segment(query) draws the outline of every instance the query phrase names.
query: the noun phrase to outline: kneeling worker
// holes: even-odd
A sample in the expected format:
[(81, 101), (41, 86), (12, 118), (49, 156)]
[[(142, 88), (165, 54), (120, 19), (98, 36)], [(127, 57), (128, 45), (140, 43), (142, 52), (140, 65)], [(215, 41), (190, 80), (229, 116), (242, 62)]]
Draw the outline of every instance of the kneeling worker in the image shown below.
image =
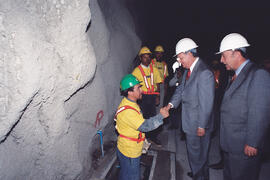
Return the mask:
[(157, 128), (163, 124), (163, 119), (169, 116), (168, 110), (165, 108), (161, 108), (159, 114), (150, 118), (146, 120), (144, 119), (139, 106), (137, 103), (137, 100), (142, 98), (142, 92), (140, 83), (133, 74), (128, 74), (122, 79), (120, 83), (120, 87), (121, 95), (124, 97), (119, 106), (115, 116), (116, 124), (116, 128), (119, 134), (117, 142), (117, 154), (120, 164), (120, 169), (119, 180), (140, 180), (140, 159), (142, 151), (145, 135), (143, 132), (147, 132), (153, 130)]

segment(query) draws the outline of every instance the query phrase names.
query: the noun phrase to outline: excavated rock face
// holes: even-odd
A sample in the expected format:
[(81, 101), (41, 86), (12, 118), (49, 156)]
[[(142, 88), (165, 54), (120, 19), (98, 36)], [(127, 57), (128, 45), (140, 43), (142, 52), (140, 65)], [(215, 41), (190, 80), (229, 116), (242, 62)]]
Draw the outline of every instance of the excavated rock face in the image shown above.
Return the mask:
[(119, 82), (122, 76), (129, 71), (129, 67), (139, 48), (140, 42), (134, 31), (134, 27), (131, 16), (125, 8), (124, 0), (112, 2), (103, 0), (62, 0), (40, 0), (36, 1), (26, 0), (0, 0), (0, 146), (0, 179), (85, 179), (88, 175), (91, 164), (91, 152), (100, 146), (92, 143), (92, 139), (95, 139), (97, 129), (103, 129), (112, 119), (115, 109), (120, 101), (119, 90)]

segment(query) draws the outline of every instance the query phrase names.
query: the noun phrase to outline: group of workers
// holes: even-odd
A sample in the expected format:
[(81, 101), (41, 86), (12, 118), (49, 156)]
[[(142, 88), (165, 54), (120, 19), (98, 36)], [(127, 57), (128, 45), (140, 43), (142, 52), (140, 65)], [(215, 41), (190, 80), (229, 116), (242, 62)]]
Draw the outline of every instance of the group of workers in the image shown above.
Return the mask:
[[(164, 51), (160, 45), (155, 48), (155, 59), (151, 60), (151, 52), (149, 48), (145, 47), (141, 48), (139, 55), (141, 64), (133, 70), (132, 74), (125, 75), (120, 83), (120, 87), (121, 95), (124, 97), (119, 106), (116, 115), (116, 127), (119, 134), (117, 144), (117, 154), (120, 164), (120, 180), (140, 180), (140, 160), (142, 152), (143, 144), (147, 142), (146, 138), (153, 143), (160, 145), (155, 130), (163, 124), (163, 119), (168, 117), (171, 108), (176, 108), (181, 104), (181, 112), (182, 128), (185, 134), (188, 159), (191, 171), (187, 175), (196, 180), (205, 180), (209, 179), (208, 155), (211, 141), (211, 134), (215, 128), (219, 128), (220, 144), (224, 161), (224, 168), (223, 172), (224, 180), (258, 180), (262, 160), (262, 151), (267, 141), (266, 136), (269, 130), (270, 120), (270, 73), (259, 67), (247, 57), (247, 47), (250, 46), (245, 37), (237, 33), (231, 33), (224, 37), (220, 44), (219, 53), (221, 56), (220, 62), (224, 64), (227, 70), (233, 71), (234, 75), (229, 79), (221, 102), (218, 110), (215, 109), (215, 99), (218, 80), (213, 72), (203, 60), (199, 56), (197, 50), (198, 46), (191, 38), (182, 38), (176, 45), (176, 53), (177, 63), (181, 65), (185, 69), (177, 87), (168, 104), (160, 109), (158, 115), (156, 112), (156, 106), (160, 104), (163, 105), (160, 101), (161, 91), (164, 91), (164, 81), (168, 74), (168, 69), (166, 64), (162, 58)], [(218, 127), (214, 128), (216, 112), (214, 111), (218, 111), (219, 120)]]
[[(132, 73), (141, 83), (142, 87), (141, 86), (142, 92), (142, 97), (138, 102), (144, 118), (147, 119), (156, 115), (156, 110), (161, 108), (163, 106), (163, 102), (164, 96), (166, 89), (164, 85), (166, 77), (168, 76), (168, 70), (167, 65), (163, 58), (164, 48), (160, 45), (155, 48), (155, 58), (151, 60), (151, 52), (149, 48), (145, 46), (141, 48), (139, 52), (139, 56), (141, 63), (134, 69)], [(161, 142), (157, 137), (159, 132), (162, 130), (158, 129), (146, 133), (147, 138), (150, 142), (154, 143), (159, 146), (161, 146)], [(156, 108), (157, 105), (160, 108)]]

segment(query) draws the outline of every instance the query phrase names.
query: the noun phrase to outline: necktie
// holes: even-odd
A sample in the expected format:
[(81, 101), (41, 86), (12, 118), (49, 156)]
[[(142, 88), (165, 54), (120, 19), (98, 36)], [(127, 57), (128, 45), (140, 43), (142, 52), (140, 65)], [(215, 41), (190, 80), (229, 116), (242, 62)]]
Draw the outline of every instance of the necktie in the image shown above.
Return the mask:
[(186, 80), (188, 80), (191, 74), (190, 68), (187, 73)]
[(236, 78), (236, 75), (235, 73), (231, 80), (231, 84)]
[(228, 88), (230, 87), (233, 82), (236, 78), (237, 77), (236, 74), (234, 74), (231, 79), (229, 83)]

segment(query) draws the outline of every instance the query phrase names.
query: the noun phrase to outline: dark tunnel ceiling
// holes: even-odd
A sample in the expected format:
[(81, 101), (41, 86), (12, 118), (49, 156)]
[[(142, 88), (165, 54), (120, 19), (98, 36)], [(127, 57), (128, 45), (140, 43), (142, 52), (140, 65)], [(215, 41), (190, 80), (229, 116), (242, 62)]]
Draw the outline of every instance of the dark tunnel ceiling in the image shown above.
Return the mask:
[(134, 14), (136, 14), (135, 20), (140, 27), (143, 26), (143, 44), (150, 46), (152, 48), (157, 44), (162, 44), (173, 53), (175, 44), (182, 38), (189, 37), (198, 43), (200, 47), (199, 51), (201, 55), (205, 57), (216, 58), (213, 54), (218, 51), (219, 44), (223, 37), (229, 33), (233, 32), (237, 32), (245, 36), (252, 46), (249, 49), (250, 58), (255, 58), (259, 61), (265, 58), (269, 58), (270, 30), (270, 7), (266, 2), (268, 1), (254, 1), (252, 2), (240, 0), (231, 1), (229, 0), (224, 1), (202, 0), (189, 1), (175, 0), (135, 0), (130, 7)]

